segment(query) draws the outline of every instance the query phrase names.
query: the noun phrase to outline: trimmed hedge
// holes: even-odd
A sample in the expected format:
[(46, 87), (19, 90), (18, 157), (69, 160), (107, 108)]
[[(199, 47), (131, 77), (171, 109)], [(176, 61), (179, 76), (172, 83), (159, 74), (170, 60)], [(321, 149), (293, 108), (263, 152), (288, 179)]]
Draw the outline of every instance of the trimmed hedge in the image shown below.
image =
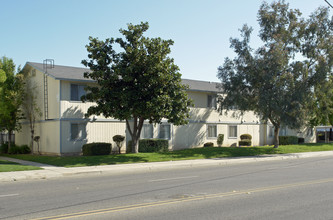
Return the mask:
[(16, 145), (13, 143), (12, 142), (11, 147), (12, 148), (8, 149), (8, 143), (7, 143), (0, 145), (0, 153), (17, 154), (27, 154), (31, 153), (31, 149), (27, 146), (29, 145), (21, 145), (23, 146)]
[(296, 136), (279, 136), (279, 144), (282, 145), (289, 145), (298, 144), (298, 137)]
[(239, 146), (250, 146), (252, 145), (252, 141), (250, 140), (252, 140), (252, 136), (249, 134), (242, 134), (241, 136), (240, 134), (240, 139), (242, 139), (238, 142), (239, 144)]
[(241, 136), (240, 134), (240, 139), (243, 140), (252, 140), (252, 136), (249, 134), (242, 134)]
[(252, 145), (252, 141), (247, 139), (245, 139), (240, 141), (239, 142), (239, 146), (251, 146)]
[[(143, 139), (139, 140), (139, 152), (143, 153), (154, 152), (166, 152), (170, 150), (168, 148), (169, 146), (168, 140), (162, 139)], [(132, 151), (132, 142), (131, 139), (128, 143), (126, 150), (126, 153), (131, 153)]]
[(204, 144), (204, 147), (214, 147), (214, 143), (210, 142), (208, 142)]
[(298, 144), (302, 144), (305, 143), (305, 139), (303, 138), (298, 138)]
[(217, 143), (219, 147), (221, 147), (223, 143), (224, 139), (224, 134), (219, 134), (217, 139)]
[(94, 143), (84, 144), (82, 147), (82, 152), (84, 156), (101, 155), (109, 155), (111, 151), (111, 143), (107, 143), (99, 142), (98, 143)]

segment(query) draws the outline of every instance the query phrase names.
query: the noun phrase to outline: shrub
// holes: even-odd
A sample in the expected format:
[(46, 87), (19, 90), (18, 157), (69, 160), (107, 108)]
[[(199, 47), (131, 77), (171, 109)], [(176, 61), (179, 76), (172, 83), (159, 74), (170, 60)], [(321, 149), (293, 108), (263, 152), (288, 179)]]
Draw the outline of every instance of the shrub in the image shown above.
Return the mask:
[(245, 139), (240, 141), (239, 142), (239, 146), (251, 146), (252, 142), (251, 140)]
[(289, 145), (298, 144), (298, 137), (296, 136), (279, 136), (279, 144), (282, 145)]
[[(152, 152), (166, 152), (168, 151), (168, 147), (169, 145), (168, 140), (162, 139), (142, 139), (140, 140), (139, 141), (139, 152), (143, 153)], [(126, 150), (127, 153), (131, 153), (132, 151), (132, 142), (131, 139), (128, 143)]]
[(106, 155), (110, 154), (111, 150), (111, 143), (106, 143), (101, 142), (97, 143), (93, 143), (85, 144), (82, 146), (82, 152), (84, 156), (99, 155)]
[(18, 146), (14, 144), (13, 145), (12, 143), (10, 148), (8, 148), (8, 154), (21, 154), (21, 148)]
[(116, 135), (114, 136), (113, 137), (113, 141), (117, 143), (116, 144), (118, 148), (118, 152), (120, 155), (121, 151), (122, 143), (124, 141), (125, 137), (121, 135)]
[(3, 143), (0, 147), (0, 153), (4, 153), (4, 154), (8, 153), (8, 143)]
[(219, 147), (221, 147), (223, 143), (224, 139), (224, 134), (219, 134), (217, 139), (217, 143)]
[(240, 137), (241, 140), (252, 140), (252, 136), (249, 134), (242, 134)]
[(214, 143), (210, 142), (208, 142), (204, 144), (204, 147), (214, 147)]
[(305, 139), (303, 138), (298, 138), (298, 144), (302, 144), (305, 143)]

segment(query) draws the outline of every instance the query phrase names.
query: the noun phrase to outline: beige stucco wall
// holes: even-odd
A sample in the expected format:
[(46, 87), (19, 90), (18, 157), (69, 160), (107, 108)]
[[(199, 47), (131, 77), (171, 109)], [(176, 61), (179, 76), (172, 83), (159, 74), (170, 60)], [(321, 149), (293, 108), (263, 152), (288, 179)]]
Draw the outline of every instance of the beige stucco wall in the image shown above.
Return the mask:
[[(121, 135), (125, 136), (126, 126), (124, 122), (116, 121), (103, 121), (85, 122), (82, 120), (75, 121), (61, 121), (61, 153), (63, 154), (76, 153), (80, 153), (82, 148), (83, 144), (97, 142), (103, 142), (112, 143), (113, 150), (116, 150), (116, 146), (112, 139), (113, 135)], [(70, 129), (71, 123), (84, 123), (86, 126), (86, 138), (82, 140), (71, 140), (71, 133)], [(126, 150), (125, 143), (122, 149), (123, 153)]]
[[(59, 126), (59, 121), (40, 121), (35, 124), (35, 136), (40, 136), (40, 151), (44, 154), (59, 155), (60, 153), (59, 147), (60, 143)], [(31, 141), (29, 124), (25, 123), (22, 125), (22, 129), (21, 131), (16, 133), (15, 136), (15, 143), (19, 145), (21, 145), (25, 144), (29, 146), (30, 146)], [(34, 152), (38, 153), (37, 152), (37, 145), (35, 141), (34, 143)]]

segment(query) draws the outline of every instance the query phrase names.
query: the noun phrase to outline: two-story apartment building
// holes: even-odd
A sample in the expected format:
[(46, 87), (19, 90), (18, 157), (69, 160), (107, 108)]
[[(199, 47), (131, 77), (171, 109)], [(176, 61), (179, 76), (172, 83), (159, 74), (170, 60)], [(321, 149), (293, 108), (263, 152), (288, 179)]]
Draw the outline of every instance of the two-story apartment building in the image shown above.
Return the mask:
[[(96, 142), (108, 142), (115, 146), (112, 140), (113, 136), (118, 134), (126, 136), (127, 141), (131, 138), (126, 130), (126, 122), (115, 119), (98, 116), (84, 117), (87, 109), (96, 103), (82, 103), (79, 98), (85, 93), (84, 86), (96, 83), (82, 76), (90, 69), (47, 64), (27, 62), (23, 69), (24, 73), (29, 75), (30, 85), (36, 88), (35, 93), (37, 104), (42, 112), (42, 117), (37, 120), (36, 124), (35, 135), (40, 136), (40, 152), (46, 154), (64, 155), (81, 153), (82, 144)], [(251, 134), (253, 146), (272, 144), (273, 138), (273, 127), (260, 120), (253, 112), (248, 112), (241, 117), (234, 117), (238, 110), (231, 111), (227, 114), (220, 114), (216, 109), (216, 96), (222, 92), (217, 87), (217, 83), (193, 80), (183, 79), (183, 83), (189, 85), (188, 94), (194, 102), (194, 106), (190, 110), (190, 117), (188, 125), (175, 126), (165, 121), (157, 125), (145, 123), (140, 138), (161, 138), (169, 140), (169, 148), (173, 150), (202, 146), (206, 142), (212, 142), (216, 144), (218, 134), (224, 134), (223, 146), (237, 146), (241, 134)], [(16, 144), (30, 144), (30, 132), (28, 123), (23, 121), (22, 130), (16, 133)], [(287, 129), (281, 129), (282, 135), (295, 135), (304, 137), (307, 142), (315, 142), (315, 134), (304, 131), (295, 131)]]

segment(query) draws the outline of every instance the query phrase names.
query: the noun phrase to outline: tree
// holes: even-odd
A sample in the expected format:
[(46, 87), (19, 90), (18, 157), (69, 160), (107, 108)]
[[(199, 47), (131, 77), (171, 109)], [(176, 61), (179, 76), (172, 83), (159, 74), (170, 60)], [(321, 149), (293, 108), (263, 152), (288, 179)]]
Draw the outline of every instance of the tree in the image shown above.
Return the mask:
[[(332, 27), (332, 24), (325, 23), (317, 26), (319, 28), (313, 28), (314, 21), (317, 14), (321, 14), (321, 16), (328, 16), (328, 9), (322, 8), (319, 9), (307, 20), (302, 19), (300, 10), (295, 10), (289, 9), (289, 5), (283, 1), (279, 1), (268, 5), (265, 1), (261, 6), (258, 12), (258, 19), (260, 26), (259, 38), (263, 41), (263, 45), (254, 51), (250, 46), (250, 37), (252, 29), (245, 24), (241, 30), (242, 40), (236, 39), (230, 39), (231, 45), (237, 55), (233, 60), (226, 58), (223, 65), (218, 68), (218, 76), (222, 83), (222, 89), (226, 94), (219, 99), (220, 105), (220, 112), (224, 109), (229, 110), (233, 106), (237, 106), (241, 113), (249, 110), (253, 111), (265, 121), (269, 120), (274, 126), (274, 148), (278, 147), (279, 143), (278, 134), (281, 126), (287, 126), (291, 128), (298, 128), (304, 125), (309, 118), (309, 107), (312, 103), (314, 87), (325, 80), (329, 67), (325, 67), (331, 60), (328, 59), (330, 53), (328, 46), (320, 43), (325, 41), (325, 34), (320, 33)], [(332, 35), (329, 36), (332, 43)]]
[[(88, 94), (81, 99), (84, 101), (94, 101), (97, 105), (89, 108), (86, 115), (89, 116), (95, 114), (126, 121), (126, 126), (132, 139), (132, 145), (133, 153), (138, 153), (138, 142), (144, 121), (147, 120), (151, 123), (160, 123), (163, 118), (168, 119), (168, 122), (178, 125), (186, 124), (189, 116), (189, 107), (192, 103), (185, 91), (187, 87), (181, 83), (181, 77), (178, 66), (174, 64), (174, 60), (168, 56), (171, 51), (169, 46), (173, 45), (173, 40), (163, 40), (160, 38), (150, 38), (143, 36), (144, 32), (148, 30), (149, 26), (147, 22), (136, 25), (128, 24), (128, 30), (120, 29), (120, 32), (125, 38), (109, 38), (102, 42), (96, 38), (90, 37), (90, 43), (86, 46), (88, 53), (88, 60), (83, 60), (82, 64), (90, 68), (91, 72), (86, 72), (84, 76), (97, 81), (98, 87), (88, 87)], [(113, 44), (118, 44), (122, 51), (117, 53), (113, 48)]]
[[(27, 119), (29, 123), (30, 133), (31, 138), (30, 143), (31, 151), (33, 154), (34, 150), (35, 130), (35, 128), (36, 120), (40, 118), (42, 116), (42, 112), (40, 108), (38, 106), (36, 100), (37, 102), (37, 85), (33, 83), (34, 82), (30, 79), (31, 77), (28, 73), (24, 73), (24, 82), (25, 82), (24, 86), (23, 101), (21, 106), (22, 108), (25, 119)], [(39, 151), (39, 142), (36, 141), (38, 145), (38, 153)]]
[(0, 121), (0, 129), (8, 131), (8, 140), (9, 138), (8, 144), (9, 150), (11, 147), (11, 138), (12, 132), (20, 129), (21, 127), (20, 121), (23, 117), (20, 107), (23, 97), (23, 78), (22, 74), (16, 74), (15, 65), (12, 59), (6, 57), (2, 57), (0, 60)]

